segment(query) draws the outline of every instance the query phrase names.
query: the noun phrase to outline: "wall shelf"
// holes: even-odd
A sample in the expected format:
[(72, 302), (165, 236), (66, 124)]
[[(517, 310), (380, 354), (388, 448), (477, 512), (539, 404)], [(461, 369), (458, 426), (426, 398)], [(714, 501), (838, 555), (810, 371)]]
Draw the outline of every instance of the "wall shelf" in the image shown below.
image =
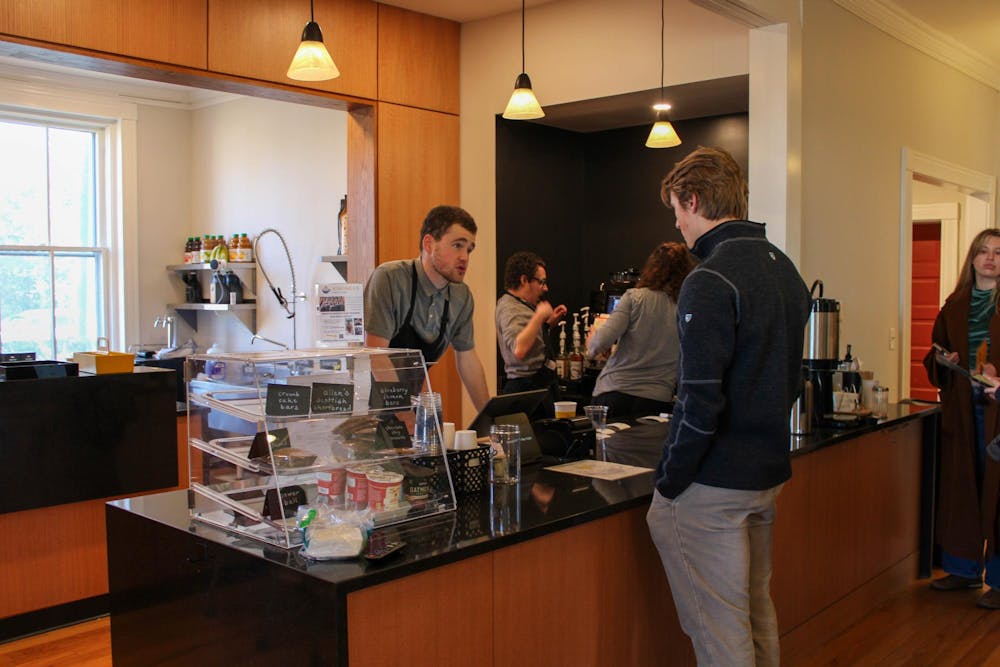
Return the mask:
[(319, 261), (330, 263), (340, 275), (345, 282), (347, 282), (347, 276), (348, 256), (344, 255), (332, 255), (328, 256), (321, 256)]
[(198, 311), (211, 311), (225, 313), (233, 313), (251, 333), (256, 333), (256, 272), (257, 264), (253, 262), (219, 262), (216, 269), (209, 263), (190, 263), (167, 265), (167, 270), (177, 274), (193, 271), (204, 271), (227, 270), (236, 272), (245, 271), (250, 273), (243, 279), (245, 294), (251, 295), (239, 304), (191, 303), (167, 304), (168, 308), (174, 310), (194, 331), (198, 332)]

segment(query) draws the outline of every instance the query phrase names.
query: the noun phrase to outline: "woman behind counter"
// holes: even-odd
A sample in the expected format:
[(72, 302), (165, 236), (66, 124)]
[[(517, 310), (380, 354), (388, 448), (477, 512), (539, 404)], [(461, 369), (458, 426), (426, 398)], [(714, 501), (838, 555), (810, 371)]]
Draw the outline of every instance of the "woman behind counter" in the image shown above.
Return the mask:
[[(936, 362), (933, 347), (924, 360), (930, 382), (940, 389), (942, 404), (941, 457), (941, 479), (937, 520), (937, 536), (942, 549), (942, 566), (947, 575), (931, 582), (931, 589), (942, 591), (981, 589), (984, 566), (984, 541), (991, 555), (997, 546), (997, 505), (1000, 492), (1000, 464), (985, 455), (985, 443), (995, 438), (1000, 430), (1000, 404), (984, 400), (981, 391), (975, 391), (967, 379)], [(931, 340), (949, 351), (948, 360), (976, 372), (994, 373), (1000, 361), (1000, 320), (996, 317), (997, 284), (1000, 273), (1000, 229), (985, 229), (975, 237), (966, 256), (957, 285), (936, 317)], [(992, 555), (985, 562), (986, 583), (991, 589), (977, 600), (977, 606), (1000, 610), (1000, 555)], [(986, 357), (977, 359), (976, 351), (986, 344)]]
[(593, 404), (608, 406), (608, 419), (635, 415), (656, 414), (670, 410), (676, 387), (679, 348), (676, 318), (676, 304), (681, 285), (697, 262), (683, 243), (668, 242), (659, 245), (648, 258), (636, 288), (627, 290), (605, 323), (592, 331), (587, 343), (589, 354), (593, 357), (605, 352), (618, 340), (617, 350), (610, 357), (595, 384)]

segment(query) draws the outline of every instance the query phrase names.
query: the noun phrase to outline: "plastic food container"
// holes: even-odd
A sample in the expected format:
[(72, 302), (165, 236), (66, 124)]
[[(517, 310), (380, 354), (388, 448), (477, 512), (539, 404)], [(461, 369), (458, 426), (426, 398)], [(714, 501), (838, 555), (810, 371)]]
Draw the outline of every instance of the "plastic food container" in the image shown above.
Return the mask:
[(78, 366), (80, 371), (95, 374), (132, 373), (135, 363), (135, 355), (131, 353), (113, 352), (108, 349), (108, 339), (98, 338), (98, 351), (79, 352), (75, 353), (73, 360)]

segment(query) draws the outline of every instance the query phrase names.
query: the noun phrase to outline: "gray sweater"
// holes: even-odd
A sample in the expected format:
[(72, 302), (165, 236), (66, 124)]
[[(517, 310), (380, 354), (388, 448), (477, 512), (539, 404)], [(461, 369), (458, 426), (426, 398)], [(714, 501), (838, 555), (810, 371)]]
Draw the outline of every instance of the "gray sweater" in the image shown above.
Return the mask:
[(679, 352), (675, 302), (666, 292), (644, 288), (628, 289), (608, 319), (593, 335), (588, 346), (588, 353), (593, 356), (608, 349), (618, 339), (618, 347), (606, 364), (596, 382), (594, 396), (612, 391), (616, 391), (646, 399), (668, 402), (673, 400), (676, 382)]
[(693, 482), (727, 489), (764, 490), (782, 483), (791, 476), (789, 448), (789, 411), (798, 394), (805, 326), (809, 310), (809, 293), (794, 264), (766, 239), (763, 225), (746, 221), (729, 221), (712, 228), (698, 239), (691, 251), (703, 262), (685, 278), (678, 301), (678, 321), (681, 350), (681, 365), (678, 395), (655, 484), (663, 496), (673, 500)]

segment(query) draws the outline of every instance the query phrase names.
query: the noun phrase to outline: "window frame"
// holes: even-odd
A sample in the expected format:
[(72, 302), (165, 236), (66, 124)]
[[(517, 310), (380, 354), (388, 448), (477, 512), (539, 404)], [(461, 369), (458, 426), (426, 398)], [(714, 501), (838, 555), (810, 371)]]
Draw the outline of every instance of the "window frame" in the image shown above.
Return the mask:
[(123, 101), (115, 95), (74, 89), (54, 84), (0, 79), (0, 115), (7, 118), (88, 129), (101, 128), (95, 147), (95, 177), (99, 183), (96, 190), (97, 244), (103, 250), (101, 299), (107, 338), (112, 349), (124, 349), (127, 340), (138, 340), (138, 268), (136, 104)]

